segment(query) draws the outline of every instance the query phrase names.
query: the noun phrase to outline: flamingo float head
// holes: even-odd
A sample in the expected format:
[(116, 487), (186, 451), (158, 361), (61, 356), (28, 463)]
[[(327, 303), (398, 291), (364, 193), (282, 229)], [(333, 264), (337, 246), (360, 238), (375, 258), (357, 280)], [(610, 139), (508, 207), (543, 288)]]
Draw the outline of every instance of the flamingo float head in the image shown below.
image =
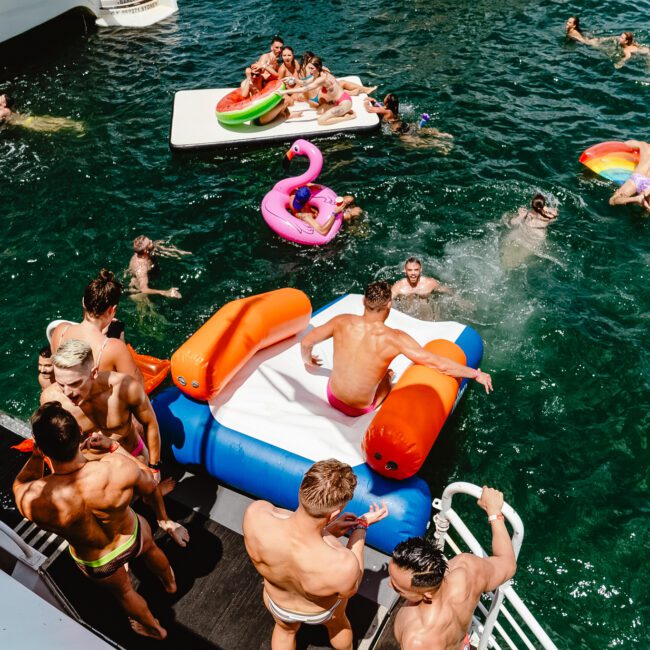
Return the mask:
[(297, 139), (290, 147), (284, 156), (282, 164), (285, 171), (288, 170), (291, 161), (295, 155), (303, 155), (310, 159), (310, 163), (316, 162), (316, 163), (320, 162), (320, 167), (322, 167), (322, 155), (319, 149), (309, 141), (302, 139)]

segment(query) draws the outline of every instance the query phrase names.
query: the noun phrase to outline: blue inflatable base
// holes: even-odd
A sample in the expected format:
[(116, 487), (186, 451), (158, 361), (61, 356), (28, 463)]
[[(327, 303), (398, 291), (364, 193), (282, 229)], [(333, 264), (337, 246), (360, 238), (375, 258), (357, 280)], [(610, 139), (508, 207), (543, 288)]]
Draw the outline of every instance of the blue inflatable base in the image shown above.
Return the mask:
[[(200, 465), (212, 476), (229, 486), (257, 498), (266, 500), (280, 507), (294, 510), (298, 504), (298, 490), (304, 474), (313, 461), (221, 425), (215, 419), (206, 403), (194, 401), (173, 387), (157, 395), (153, 401), (165, 452), (170, 452), (178, 463)], [(346, 510), (361, 516), (372, 502), (387, 501), (389, 517), (368, 529), (367, 543), (371, 546), (387, 554), (391, 554), (396, 544), (410, 537), (424, 535), (431, 515), (431, 495), (428, 485), (417, 476), (403, 481), (394, 481), (378, 475), (364, 463), (354, 467), (358, 482), (354, 497)]]

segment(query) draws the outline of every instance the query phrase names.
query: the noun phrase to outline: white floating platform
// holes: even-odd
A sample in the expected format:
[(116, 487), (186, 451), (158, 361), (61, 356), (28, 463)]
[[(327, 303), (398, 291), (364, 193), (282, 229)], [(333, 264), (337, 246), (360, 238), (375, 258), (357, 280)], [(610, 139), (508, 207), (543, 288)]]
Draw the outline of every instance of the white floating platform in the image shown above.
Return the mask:
[[(328, 136), (340, 133), (351, 133), (375, 130), (379, 125), (379, 118), (377, 114), (367, 112), (364, 107), (365, 93), (352, 98), (356, 118), (331, 125), (318, 125), (316, 109), (301, 101), (290, 107), (292, 111), (304, 111), (301, 117), (287, 120), (281, 117), (267, 125), (261, 126), (248, 123), (235, 126), (226, 126), (217, 121), (215, 109), (218, 101), (233, 89), (228, 87), (217, 89), (185, 90), (176, 92), (174, 99), (170, 135), (170, 149), (185, 151), (231, 147), (250, 144), (290, 141), (298, 137), (309, 138)], [(345, 80), (361, 83), (358, 76), (346, 76)]]

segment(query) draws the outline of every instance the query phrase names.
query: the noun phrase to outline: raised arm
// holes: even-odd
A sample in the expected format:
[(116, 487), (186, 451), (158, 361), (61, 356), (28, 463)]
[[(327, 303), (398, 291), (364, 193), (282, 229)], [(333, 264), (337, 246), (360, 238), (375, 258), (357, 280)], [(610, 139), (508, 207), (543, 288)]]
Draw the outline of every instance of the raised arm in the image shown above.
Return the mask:
[(501, 512), (503, 504), (503, 494), (498, 490), (484, 486), (481, 496), (477, 503), (487, 513), (489, 524), (492, 530), (492, 557), (477, 559), (476, 564), (479, 581), (482, 583), (481, 588), (483, 592), (494, 590), (513, 576), (516, 570), (516, 561), (511, 539), (505, 524), (505, 520)]
[(160, 290), (149, 287), (149, 271), (142, 265), (140, 265), (133, 274), (139, 291), (145, 294), (155, 294), (173, 298), (180, 298), (181, 295), (177, 287), (173, 287), (167, 290)]
[(432, 368), (444, 374), (452, 377), (474, 379), (484, 387), (488, 395), (492, 389), (492, 383), (490, 375), (481, 371), (460, 364), (448, 358), (429, 352), (418, 344), (411, 336), (400, 330), (395, 330), (396, 336), (396, 341), (399, 353), (403, 354), (413, 362), (422, 365)]
[(303, 339), (301, 343), (301, 354), (303, 362), (307, 367), (316, 367), (322, 365), (321, 359), (312, 354), (313, 347), (318, 343), (326, 340), (332, 337), (334, 333), (335, 321), (340, 317), (335, 317), (326, 323), (311, 330)]
[(280, 94), (288, 94), (303, 93), (311, 91), (321, 87), (325, 82), (325, 76), (320, 76), (307, 85), (300, 86), (295, 88), (276, 91)]
[(22, 515), (31, 520), (32, 506), (33, 500), (40, 495), (43, 486), (42, 481), (44, 473), (44, 456), (35, 444), (31, 456), (16, 477), (13, 483), (13, 492), (18, 509)]

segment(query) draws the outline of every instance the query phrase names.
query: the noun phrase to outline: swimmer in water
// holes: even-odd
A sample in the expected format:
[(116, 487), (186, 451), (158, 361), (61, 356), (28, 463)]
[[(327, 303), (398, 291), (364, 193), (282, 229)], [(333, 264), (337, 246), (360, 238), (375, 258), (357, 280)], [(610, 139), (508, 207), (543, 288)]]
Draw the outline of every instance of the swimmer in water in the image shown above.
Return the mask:
[(508, 225), (514, 228), (505, 239), (501, 254), (503, 266), (507, 269), (513, 269), (523, 265), (532, 254), (542, 257), (548, 257), (542, 254), (542, 248), (546, 239), (546, 230), (550, 224), (557, 220), (558, 216), (557, 208), (546, 207), (546, 198), (541, 194), (536, 194), (532, 199), (530, 207), (520, 207), (515, 216), (510, 218)]
[(155, 242), (142, 234), (134, 239), (133, 246), (134, 253), (129, 264), (129, 271), (132, 276), (129, 288), (135, 293), (150, 294), (156, 294), (172, 298), (182, 298), (177, 286), (166, 290), (159, 290), (149, 287), (149, 275), (156, 266), (155, 257), (173, 257), (178, 259), (182, 256), (191, 254), (190, 252), (181, 250), (173, 246), (164, 246), (161, 241)]
[(363, 103), (367, 112), (378, 114), (381, 120), (385, 120), (393, 132), (399, 135), (402, 141), (414, 148), (424, 148), (433, 147), (445, 154), (449, 153), (453, 146), (451, 142), (454, 138), (451, 134), (440, 131), (434, 127), (426, 126), (419, 127), (408, 123), (400, 118), (399, 109), (399, 100), (396, 94), (388, 93), (382, 103), (369, 96)]
[(639, 150), (639, 161), (630, 177), (612, 196), (609, 200), (609, 205), (616, 205), (637, 204), (644, 208), (646, 211), (650, 212), (650, 143), (642, 141), (636, 141), (632, 140), (625, 143), (629, 147)]
[(454, 290), (433, 278), (422, 275), (422, 263), (417, 257), (409, 257), (403, 267), (405, 278), (397, 281), (391, 287), (391, 298), (395, 303), (395, 307), (403, 311), (423, 320), (436, 320), (433, 308), (429, 299), (434, 292), (442, 294), (455, 295)]
[(618, 69), (622, 67), (631, 57), (632, 55), (637, 54), (650, 55), (650, 48), (646, 46), (641, 45), (635, 41), (633, 32), (628, 31), (621, 34), (619, 37), (617, 42), (623, 52), (623, 58), (614, 65)]
[(86, 132), (81, 122), (59, 117), (26, 115), (14, 111), (14, 102), (11, 96), (7, 94), (0, 94), (0, 123), (5, 123), (12, 126), (17, 126), (39, 132), (46, 133), (50, 133), (65, 130), (76, 131), (80, 137)]
[(336, 220), (334, 212), (324, 224), (319, 223), (316, 219), (318, 215), (318, 211), (315, 207), (307, 205), (311, 197), (311, 189), (307, 186), (301, 186), (291, 193), (287, 208), (290, 213), (297, 218), (309, 224), (319, 233), (324, 236), (329, 233)]
[(567, 19), (565, 26), (566, 26), (566, 37), (587, 45), (595, 45), (599, 43), (599, 39), (585, 37), (580, 28), (580, 20), (578, 16), (572, 16)]

